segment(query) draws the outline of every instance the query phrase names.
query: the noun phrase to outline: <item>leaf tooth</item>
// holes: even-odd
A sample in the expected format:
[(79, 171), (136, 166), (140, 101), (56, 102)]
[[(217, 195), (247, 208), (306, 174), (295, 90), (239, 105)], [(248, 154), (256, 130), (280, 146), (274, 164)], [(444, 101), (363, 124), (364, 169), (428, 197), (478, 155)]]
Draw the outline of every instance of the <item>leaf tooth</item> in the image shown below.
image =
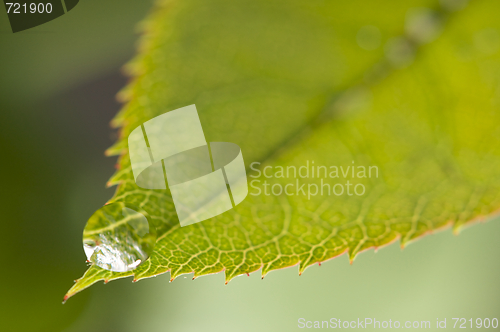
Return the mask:
[(193, 273), (193, 271), (191, 270), (183, 269), (183, 267), (181, 266), (176, 266), (176, 268), (171, 268), (170, 271), (170, 278), (171, 276), (170, 282), (171, 282), (179, 277), (179, 276), (191, 273)]
[[(126, 115), (126, 110), (129, 108), (126, 106), (124, 106), (114, 117), (110, 122), (111, 129), (112, 128), (122, 128), (124, 127), (126, 122), (125, 123)], [(122, 134), (122, 132), (119, 133)]]
[(301, 259), (298, 266), (299, 266), (299, 276), (306, 270), (309, 265), (311, 260), (311, 256), (307, 256)]
[(77, 293), (85, 289), (95, 283), (101, 280), (105, 280), (104, 274), (110, 272), (94, 266), (93, 264), (84, 274), (81, 278), (77, 279), (73, 285), (64, 296), (63, 303), (67, 301), (71, 297)]
[(105, 151), (105, 155), (108, 156), (112, 156), (121, 155), (126, 152), (126, 141), (122, 139), (121, 139), (111, 146), (106, 150)]
[(121, 169), (113, 174), (113, 175), (108, 181), (106, 185), (108, 187), (109, 187), (120, 184), (123, 180), (124, 175), (129, 171), (127, 167), (126, 169)]
[[(120, 137), (122, 138), (126, 137), (124, 135), (123, 129), (126, 125), (126, 124), (131, 122), (131, 119), (127, 119), (130, 112), (131, 106), (130, 102), (124, 106), (115, 116), (111, 121), (109, 125), (113, 128), (123, 128), (120, 132)], [(134, 122), (132, 121), (132, 123), (136, 123)]]
[(245, 273), (239, 272), (235, 272), (238, 271), (233, 268), (229, 269), (231, 270), (226, 269), (224, 270), (225, 278), (225, 284), (226, 286), (229, 282), (230, 281), (236, 277), (239, 276), (243, 275)]
[(349, 260), (349, 264), (352, 265), (354, 261), (357, 256), (359, 251), (358, 249), (351, 250), (349, 250), (348, 254)]
[(406, 248), (406, 247), (409, 243), (408, 236), (408, 234), (404, 234), (402, 235), (401, 235), (399, 239), (400, 239), (400, 247), (402, 250)]
[(127, 85), (118, 92), (116, 96), (116, 100), (121, 103), (125, 103), (131, 100), (133, 96), (133, 85), (129, 84), (131, 85)]
[[(122, 73), (128, 76), (132, 76), (136, 77), (141, 75), (140, 74), (145, 72), (145, 70), (144, 66), (142, 62), (145, 58), (142, 56), (137, 56), (131, 60), (127, 63), (121, 68)], [(135, 84), (129, 84), (131, 90), (134, 88)]]
[(199, 271), (195, 270), (193, 274), (192, 280), (194, 280), (201, 276), (199, 273)]
[(458, 223), (458, 222), (454, 224), (452, 228), (452, 231), (454, 235), (458, 236), (463, 229), (464, 224), (462, 223)]
[(299, 265), (299, 270), (298, 272), (300, 277), (302, 275), (305, 270), (306, 270), (308, 266), (305, 266)]

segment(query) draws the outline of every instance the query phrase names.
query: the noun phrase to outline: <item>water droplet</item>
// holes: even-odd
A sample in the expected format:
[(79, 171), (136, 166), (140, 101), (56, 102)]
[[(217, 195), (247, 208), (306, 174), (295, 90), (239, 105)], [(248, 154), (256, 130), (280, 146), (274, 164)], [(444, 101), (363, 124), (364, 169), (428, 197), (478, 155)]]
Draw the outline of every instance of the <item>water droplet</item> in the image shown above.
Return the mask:
[(407, 11), (407, 16), (405, 22), (405, 28), (406, 32), (410, 38), (414, 41), (418, 43), (427, 43), (432, 41), (437, 38), (440, 33), (442, 27), (442, 23), (441, 18), (439, 13), (431, 9), (425, 8), (415, 8)]
[(83, 247), (88, 260), (100, 267), (107, 270), (117, 272), (124, 272), (132, 270), (148, 259), (154, 248), (156, 241), (156, 232), (154, 227), (151, 223), (148, 214), (136, 208), (128, 207), (123, 202), (116, 202), (104, 206), (95, 212), (88, 221), (83, 233)]

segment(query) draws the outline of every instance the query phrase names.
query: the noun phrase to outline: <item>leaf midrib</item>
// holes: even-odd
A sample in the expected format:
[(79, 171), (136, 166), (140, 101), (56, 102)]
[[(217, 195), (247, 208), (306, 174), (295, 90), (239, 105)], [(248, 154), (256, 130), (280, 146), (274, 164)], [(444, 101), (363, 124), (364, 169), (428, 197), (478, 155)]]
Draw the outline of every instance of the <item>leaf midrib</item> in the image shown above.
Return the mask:
[[(302, 141), (312, 132), (330, 121), (335, 119), (336, 114), (332, 112), (336, 101), (345, 93), (359, 87), (364, 87), (366, 88), (375, 86), (383, 81), (386, 76), (391, 72), (395, 71), (396, 68), (392, 66), (385, 56), (382, 56), (364, 71), (355, 78), (351, 80), (351, 84), (346, 84), (344, 89), (331, 92), (324, 105), (311, 119), (307, 121), (295, 131), (282, 140), (282, 142), (268, 152), (262, 159), (264, 164), (277, 158), (283, 152), (289, 149), (297, 142)], [(373, 82), (364, 82), (367, 73), (379, 64), (386, 71), (385, 75), (378, 75)], [(438, 8), (433, 8), (434, 11), (439, 12), (442, 16), (443, 25), (439, 35), (441, 35), (445, 29), (450, 18), (457, 15), (444, 10), (440, 5)], [(405, 32), (399, 35), (411, 42), (414, 47), (414, 52), (415, 56), (413, 61), (408, 67), (412, 65), (420, 51), (426, 44), (419, 44), (409, 38)], [(462, 11), (469, 7), (469, 3)]]

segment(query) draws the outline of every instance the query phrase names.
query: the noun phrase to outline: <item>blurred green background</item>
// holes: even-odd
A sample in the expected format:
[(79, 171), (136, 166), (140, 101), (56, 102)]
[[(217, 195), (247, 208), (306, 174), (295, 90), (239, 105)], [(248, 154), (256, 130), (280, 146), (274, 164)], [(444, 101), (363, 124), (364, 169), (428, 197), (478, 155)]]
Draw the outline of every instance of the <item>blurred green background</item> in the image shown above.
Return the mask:
[(385, 320), (430, 320), (434, 329), (436, 318), (447, 318), (450, 329), (452, 317), (475, 318), (500, 318), (500, 241), (500, 223), (496, 220), (469, 228), (457, 237), (447, 231), (424, 238), (402, 251), (396, 243), (380, 251), (362, 253), (351, 267), (346, 256), (310, 268), (299, 278), (296, 267), (271, 273), (262, 281), (259, 274), (238, 278), (225, 285), (223, 274), (204, 277), (191, 282), (191, 276), (181, 277), (170, 284), (168, 274), (132, 284), (130, 278), (93, 286), (61, 305), (64, 294), (86, 269), (81, 240), (82, 231), (89, 216), (111, 197), (114, 188), (105, 189), (104, 185), (114, 171), (115, 158), (105, 158), (103, 151), (113, 143), (117, 134), (107, 125), (120, 107), (114, 96), (128, 80), (120, 74), (120, 67), (134, 55), (137, 37), (136, 26), (151, 9), (152, 1), (101, 1), (85, 0), (69, 13), (47, 24), (12, 35), (4, 8), (0, 5), (0, 143), (2, 180), (0, 194), (3, 262), (0, 275), (0, 331), (282, 331), (299, 330), (297, 319), (326, 320), (335, 317), (345, 320), (369, 317)]

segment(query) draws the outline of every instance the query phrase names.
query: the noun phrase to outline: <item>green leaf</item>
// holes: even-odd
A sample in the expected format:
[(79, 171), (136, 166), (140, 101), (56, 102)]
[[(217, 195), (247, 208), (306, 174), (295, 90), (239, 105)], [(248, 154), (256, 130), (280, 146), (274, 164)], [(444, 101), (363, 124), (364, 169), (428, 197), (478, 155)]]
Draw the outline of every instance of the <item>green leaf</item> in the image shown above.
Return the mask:
[[(347, 253), (352, 261), (359, 252), (389, 244), (399, 239), (402, 247), (421, 236), (452, 225), (457, 232), (466, 224), (487, 218), (500, 208), (500, 23), (495, 15), (500, 9), (498, 1), (475, 1), (462, 11), (454, 11), (451, 1), (393, 1), (368, 2), (364, 1), (190, 1), (161, 1), (145, 23), (139, 56), (126, 67), (133, 80), (119, 95), (126, 104), (112, 124), (121, 127), (122, 138), (107, 153), (120, 154), (119, 169), (108, 184), (118, 186), (112, 201), (123, 201), (146, 211), (158, 227), (158, 240), (151, 258), (133, 271), (118, 273), (91, 266), (69, 291), (65, 299), (99, 281), (134, 276), (134, 281), (170, 271), (172, 280), (182, 274), (194, 272), (194, 277), (224, 271), (226, 280), (261, 269), (262, 277), (272, 270), (298, 265), (299, 275), (309, 266)], [(140, 190), (134, 183), (125, 138), (138, 125), (160, 114), (190, 104), (196, 104), (207, 140), (232, 142), (241, 146), (251, 184), (249, 196), (237, 207), (217, 217), (183, 228), (179, 226), (171, 198), (165, 191)], [(316, 166), (365, 167), (375, 166), (371, 178), (350, 174), (336, 178), (268, 178), (249, 167), (254, 162), (261, 163), (259, 169), (275, 174), (279, 166), (298, 168), (314, 161)], [(363, 195), (280, 195), (254, 195), (266, 180), (274, 189), (298, 182), (307, 187), (350, 183), (366, 190)]]

